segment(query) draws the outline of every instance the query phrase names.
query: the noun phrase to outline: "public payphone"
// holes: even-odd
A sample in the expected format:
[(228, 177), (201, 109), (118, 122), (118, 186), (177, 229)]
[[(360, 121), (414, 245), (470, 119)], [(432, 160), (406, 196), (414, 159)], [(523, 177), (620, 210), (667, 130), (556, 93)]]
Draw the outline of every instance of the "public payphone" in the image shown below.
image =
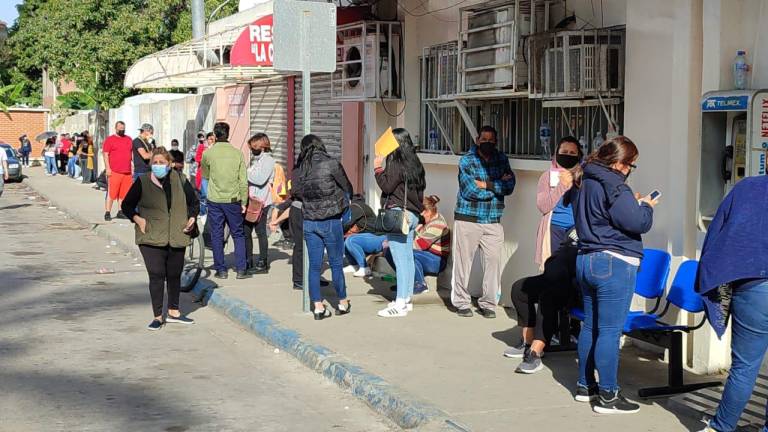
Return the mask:
[(699, 229), (705, 232), (724, 197), (737, 182), (747, 176), (766, 175), (766, 151), (768, 151), (768, 90), (737, 90), (735, 91), (718, 91), (706, 93), (702, 99), (701, 161), (698, 194), (697, 216)]

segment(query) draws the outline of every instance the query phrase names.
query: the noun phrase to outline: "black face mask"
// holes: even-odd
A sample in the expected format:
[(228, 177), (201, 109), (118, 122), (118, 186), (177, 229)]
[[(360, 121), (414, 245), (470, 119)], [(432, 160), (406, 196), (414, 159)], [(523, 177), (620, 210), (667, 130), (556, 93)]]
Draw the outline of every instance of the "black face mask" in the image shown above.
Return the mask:
[(252, 154), (255, 156), (259, 156), (262, 152), (262, 150), (260, 149), (251, 149)]
[(489, 157), (494, 154), (495, 149), (496, 145), (494, 142), (486, 141), (484, 142), (480, 142), (478, 145), (479, 152), (485, 157)]
[(556, 160), (557, 164), (566, 169), (570, 169), (577, 165), (580, 160), (578, 156), (569, 155), (565, 154), (556, 154)]
[(118, 136), (122, 137), (125, 136), (125, 130), (119, 130), (116, 132)]

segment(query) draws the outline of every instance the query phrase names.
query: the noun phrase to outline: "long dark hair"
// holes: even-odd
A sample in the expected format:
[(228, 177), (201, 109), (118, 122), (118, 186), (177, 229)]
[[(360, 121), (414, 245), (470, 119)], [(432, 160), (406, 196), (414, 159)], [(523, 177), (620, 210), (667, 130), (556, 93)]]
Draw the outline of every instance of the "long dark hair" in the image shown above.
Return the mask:
[(316, 151), (327, 154), (325, 146), (321, 139), (317, 136), (313, 134), (308, 134), (302, 138), (300, 146), (300, 153), (295, 166), (295, 169), (310, 170), (312, 165), (312, 158)]
[(422, 191), (426, 188), (425, 171), (423, 166), (417, 155), (409, 132), (403, 128), (395, 128), (392, 132), (400, 146), (386, 157), (386, 170), (393, 166), (398, 166), (404, 171), (407, 181), (409, 190)]

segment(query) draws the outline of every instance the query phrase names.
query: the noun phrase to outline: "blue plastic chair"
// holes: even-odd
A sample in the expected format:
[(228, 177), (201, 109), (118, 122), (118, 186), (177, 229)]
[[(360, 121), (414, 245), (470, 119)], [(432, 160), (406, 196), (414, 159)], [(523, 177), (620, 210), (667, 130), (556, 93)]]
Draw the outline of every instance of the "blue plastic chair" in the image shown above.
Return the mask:
[[(652, 310), (647, 313), (655, 313), (660, 306), (665, 290), (669, 276), (671, 264), (671, 255), (665, 251), (653, 249), (644, 249), (644, 255), (638, 270), (634, 293), (647, 299), (656, 299), (656, 303)], [(577, 319), (583, 321), (584, 319), (584, 313), (582, 307), (577, 307), (571, 309), (571, 315)], [(644, 315), (646, 311), (630, 311), (629, 317)]]
[(698, 267), (698, 262), (692, 260), (682, 263), (676, 274), (667, 297), (667, 302), (663, 310), (660, 314), (649, 313), (629, 316), (625, 324), (624, 333), (631, 337), (669, 350), (668, 377), (668, 385), (663, 387), (645, 388), (638, 391), (639, 397), (651, 397), (672, 395), (720, 385), (720, 382), (708, 382), (684, 385), (683, 376), (683, 342), (682, 335), (701, 328), (706, 322), (706, 316), (695, 326), (669, 324), (659, 320), (667, 314), (671, 305), (675, 306), (690, 313), (699, 313), (705, 310), (702, 298), (695, 290), (695, 283)]

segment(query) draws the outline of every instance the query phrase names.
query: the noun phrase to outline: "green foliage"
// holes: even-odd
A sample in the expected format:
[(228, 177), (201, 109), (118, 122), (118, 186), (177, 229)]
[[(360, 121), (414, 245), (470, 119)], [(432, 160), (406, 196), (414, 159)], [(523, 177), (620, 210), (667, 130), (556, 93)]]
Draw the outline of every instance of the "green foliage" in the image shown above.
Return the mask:
[[(31, 82), (39, 82), (42, 70), (47, 67), (49, 75), (55, 82), (61, 79), (71, 80), (101, 108), (118, 106), (125, 97), (136, 92), (123, 88), (124, 76), (129, 67), (140, 58), (191, 38), (191, 14), (187, 0), (26, 0), (19, 7), (18, 22), (11, 28), (6, 53), (0, 54), (0, 82), (16, 82), (24, 77)], [(235, 12), (237, 2), (231, 0), (215, 18), (220, 18)], [(207, 14), (226, 0), (206, 0)], [(24, 87), (39, 95), (40, 87), (29, 84)], [(66, 102), (83, 102), (82, 99)]]
[(10, 117), (9, 114), (9, 108), (13, 106), (18, 104), (21, 97), (24, 87), (24, 83), (18, 83), (14, 84), (11, 84), (0, 87), (0, 112), (4, 113), (5, 115)]
[(60, 109), (67, 110), (88, 110), (96, 108), (100, 105), (98, 102), (93, 96), (81, 91), (73, 91), (57, 97), (57, 103)]

